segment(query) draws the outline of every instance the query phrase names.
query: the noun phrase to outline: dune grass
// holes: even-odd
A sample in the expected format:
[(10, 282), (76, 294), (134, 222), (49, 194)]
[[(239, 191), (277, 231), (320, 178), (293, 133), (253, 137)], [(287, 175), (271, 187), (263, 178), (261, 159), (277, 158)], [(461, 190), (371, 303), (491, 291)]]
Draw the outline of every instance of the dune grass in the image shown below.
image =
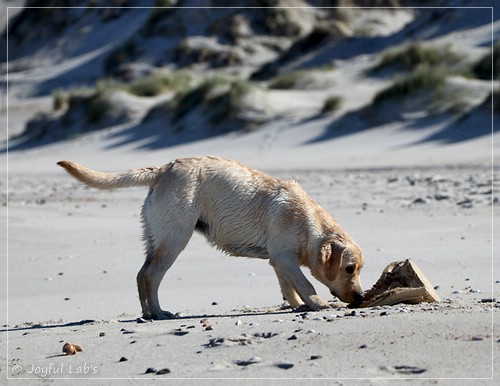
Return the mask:
[(221, 123), (225, 118), (235, 117), (238, 113), (240, 107), (240, 103), (243, 97), (254, 88), (257, 87), (254, 83), (242, 80), (218, 75), (220, 76), (212, 76), (206, 79), (201, 83), (183, 92), (181, 92), (174, 98), (173, 115), (174, 122), (179, 120), (196, 108), (201, 106), (208, 117), (210, 123), (215, 124)]
[(343, 101), (342, 97), (335, 95), (333, 95), (329, 97), (324, 101), (321, 111), (322, 114), (328, 114), (333, 113), (339, 109), (342, 105)]
[(376, 94), (373, 100), (374, 105), (380, 104), (384, 101), (391, 99), (403, 98), (417, 91), (425, 89), (431, 90), (436, 90), (444, 84), (448, 73), (444, 67), (432, 67), (425, 64), (419, 66), (411, 73), (402, 77), (390, 86), (382, 90)]
[(391, 68), (400, 68), (406, 71), (411, 72), (423, 65), (432, 68), (446, 66), (449, 72), (456, 72), (460, 70), (464, 57), (453, 49), (453, 46), (449, 44), (444, 46), (434, 46), (424, 45), (420, 43), (413, 43), (402, 48), (390, 49), (382, 55), (380, 60), (369, 72), (374, 73)]

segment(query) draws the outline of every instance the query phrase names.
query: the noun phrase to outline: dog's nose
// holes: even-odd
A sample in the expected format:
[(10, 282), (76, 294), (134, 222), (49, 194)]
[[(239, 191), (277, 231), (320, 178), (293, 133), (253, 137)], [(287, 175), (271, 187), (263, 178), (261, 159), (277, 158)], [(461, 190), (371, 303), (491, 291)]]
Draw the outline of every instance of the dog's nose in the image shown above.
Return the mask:
[(364, 297), (363, 293), (356, 293), (355, 295), (354, 293), (354, 298), (352, 302), (347, 306), (350, 308), (354, 308), (359, 306), (362, 302)]

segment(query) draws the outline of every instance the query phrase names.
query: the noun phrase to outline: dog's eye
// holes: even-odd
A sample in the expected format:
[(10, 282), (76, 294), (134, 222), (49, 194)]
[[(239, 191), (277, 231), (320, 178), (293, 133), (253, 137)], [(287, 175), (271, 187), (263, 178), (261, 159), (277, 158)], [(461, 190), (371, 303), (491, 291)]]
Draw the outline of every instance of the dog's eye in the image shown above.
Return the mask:
[(353, 274), (355, 270), (355, 267), (352, 265), (348, 266), (345, 269), (348, 274)]

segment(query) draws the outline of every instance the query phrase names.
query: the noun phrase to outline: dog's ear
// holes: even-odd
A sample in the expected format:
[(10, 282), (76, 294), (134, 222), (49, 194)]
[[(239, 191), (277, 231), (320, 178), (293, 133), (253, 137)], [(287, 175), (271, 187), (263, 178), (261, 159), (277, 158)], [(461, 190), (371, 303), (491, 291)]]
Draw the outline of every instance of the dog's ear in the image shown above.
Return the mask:
[(326, 277), (329, 281), (334, 281), (341, 267), (342, 263), (342, 254), (346, 247), (344, 245), (334, 242), (327, 242), (322, 245), (321, 250), (321, 257), (323, 269)]

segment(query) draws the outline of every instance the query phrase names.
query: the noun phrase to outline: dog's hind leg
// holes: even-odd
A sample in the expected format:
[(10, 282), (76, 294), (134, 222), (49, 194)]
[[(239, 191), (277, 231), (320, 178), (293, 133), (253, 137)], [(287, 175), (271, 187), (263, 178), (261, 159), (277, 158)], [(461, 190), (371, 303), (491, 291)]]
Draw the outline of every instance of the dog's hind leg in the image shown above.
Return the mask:
[(172, 313), (162, 310), (159, 303), (158, 292), (160, 284), (165, 274), (175, 261), (178, 256), (187, 244), (193, 232), (194, 228), (182, 228), (178, 226), (172, 226), (168, 234), (177, 236), (163, 238), (155, 248), (149, 263), (141, 268), (143, 284), (145, 303), (146, 301), (149, 317), (155, 319), (166, 319), (175, 317)]
[(150, 263), (152, 259), (152, 255), (147, 254), (146, 259), (137, 276), (137, 282), (140, 304), (141, 302), (142, 314), (145, 319), (151, 319), (152, 315), (149, 304), (147, 299), (146, 281), (144, 275), (146, 270)]

